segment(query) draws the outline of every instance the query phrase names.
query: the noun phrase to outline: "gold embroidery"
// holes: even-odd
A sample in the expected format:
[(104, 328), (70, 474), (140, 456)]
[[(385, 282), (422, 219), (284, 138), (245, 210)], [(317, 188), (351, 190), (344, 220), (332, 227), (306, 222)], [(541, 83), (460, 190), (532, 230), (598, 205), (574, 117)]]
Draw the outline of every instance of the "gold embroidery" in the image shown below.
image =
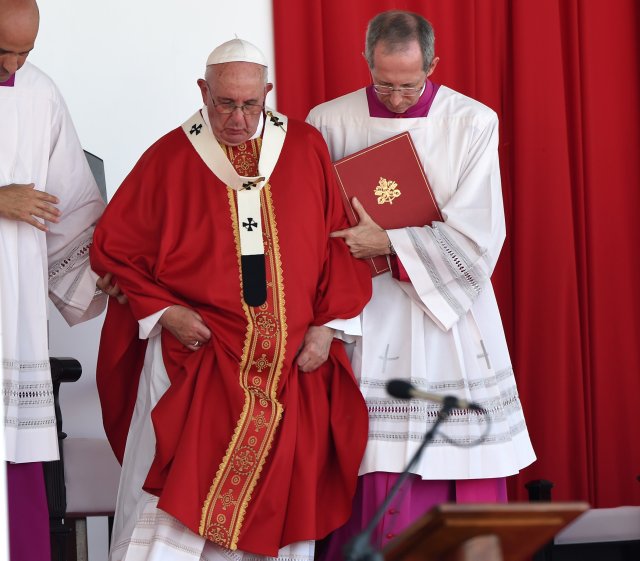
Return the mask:
[(259, 154), (261, 146), (261, 138), (247, 141), (237, 146), (232, 147), (221, 143), (220, 144), (227, 157), (239, 175), (247, 177), (254, 177), (258, 175), (258, 168)]
[(258, 372), (262, 372), (265, 368), (269, 367), (271, 364), (267, 359), (265, 354), (263, 353), (259, 359), (253, 363), (256, 367), (258, 371)]
[[(248, 307), (242, 298), (242, 283), (240, 263), (239, 235), (235, 192), (228, 188), (228, 197), (234, 232), (240, 284), (239, 298), (247, 320), (246, 336), (239, 368), (239, 383), (245, 394), (245, 402), (230, 442), (203, 505), (199, 531), (204, 537), (226, 548), (236, 549), (246, 511), (251, 501), (251, 497), (269, 453), (284, 410), (277, 399), (278, 385), (285, 357), (287, 332), (282, 268), (273, 203), (268, 183), (260, 192), (264, 239), (269, 240), (269, 251), (265, 253), (268, 285), (266, 302), (258, 308)], [(226, 517), (219, 517), (226, 510)]]
[[(226, 511), (229, 506), (234, 506), (238, 503), (234, 498), (232, 491), (229, 489), (225, 494), (220, 497), (220, 500), (222, 504), (222, 508)], [(223, 515), (219, 515), (216, 520), (220, 523), (224, 523), (227, 519)]]
[(245, 446), (236, 452), (234, 458), (234, 465), (233, 467), (236, 472), (241, 475), (245, 475), (249, 473), (256, 463), (256, 459), (257, 459), (255, 451), (251, 447)]
[(377, 202), (380, 206), (385, 203), (393, 204), (393, 200), (401, 196), (401, 191), (397, 188), (398, 186), (395, 181), (386, 179), (381, 177), (378, 184), (373, 193), (378, 197)]
[(215, 543), (222, 543), (227, 541), (227, 534), (222, 527), (221, 524), (214, 527), (207, 537), (209, 540)]
[(276, 322), (273, 314), (265, 313), (261, 313), (256, 316), (255, 321), (257, 327), (261, 335), (268, 338), (271, 338), (275, 335), (277, 328)]
[(260, 412), (257, 416), (254, 416), (253, 420), (252, 420), (255, 426), (255, 431), (258, 432), (263, 429), (266, 425), (266, 420), (264, 414), (264, 412)]

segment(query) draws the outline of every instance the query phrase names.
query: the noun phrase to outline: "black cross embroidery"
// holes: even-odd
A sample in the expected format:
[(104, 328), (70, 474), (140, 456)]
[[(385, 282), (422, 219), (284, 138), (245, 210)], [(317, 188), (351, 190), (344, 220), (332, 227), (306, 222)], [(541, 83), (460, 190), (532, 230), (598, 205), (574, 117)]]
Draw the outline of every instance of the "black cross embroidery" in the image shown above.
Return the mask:
[(202, 128), (202, 124), (197, 124), (199, 125), (194, 124), (189, 132), (191, 133), (189, 134), (196, 134), (196, 136), (200, 134)]
[(267, 114), (269, 116), (270, 120), (275, 126), (279, 127), (284, 131), (286, 132), (283, 126), (284, 123), (277, 116), (273, 115), (273, 113), (269, 111)]
[(247, 182), (242, 184), (243, 189), (247, 190), (251, 190), (251, 188), (256, 186), (257, 184), (257, 183), (250, 181)]
[(250, 232), (252, 232), (254, 227), (258, 227), (258, 223), (253, 220), (253, 218), (249, 217), (248, 222), (244, 222), (242, 223), (243, 227), (247, 229)]

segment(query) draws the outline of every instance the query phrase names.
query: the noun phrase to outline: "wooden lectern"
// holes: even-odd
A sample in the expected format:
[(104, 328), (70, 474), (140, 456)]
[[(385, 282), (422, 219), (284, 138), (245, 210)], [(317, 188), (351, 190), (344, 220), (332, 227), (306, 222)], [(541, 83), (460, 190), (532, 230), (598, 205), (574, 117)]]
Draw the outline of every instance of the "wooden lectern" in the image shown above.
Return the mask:
[(560, 503), (464, 504), (442, 504), (434, 508), (395, 539), (383, 551), (385, 561), (525, 561), (554, 537), (557, 532), (589, 508), (588, 503)]

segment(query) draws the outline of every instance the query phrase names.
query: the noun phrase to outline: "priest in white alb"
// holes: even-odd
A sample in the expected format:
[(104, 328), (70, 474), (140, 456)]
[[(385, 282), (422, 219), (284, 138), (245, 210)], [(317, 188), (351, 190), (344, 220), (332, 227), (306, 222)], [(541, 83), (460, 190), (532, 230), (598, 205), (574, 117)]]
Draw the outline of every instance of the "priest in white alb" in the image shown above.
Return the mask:
[(41, 462), (59, 459), (58, 442), (49, 359), (47, 321), (49, 296), (69, 324), (74, 325), (100, 314), (106, 303), (106, 295), (96, 289), (97, 276), (90, 268), (88, 260), (94, 225), (105, 206), (83, 152), (64, 101), (51, 79), (36, 67), (25, 61), (35, 42), (39, 21), (37, 5), (33, 0), (0, 0), (0, 325), (5, 443), (4, 458), (7, 462), (11, 557), (12, 561), (49, 559), (50, 553), (47, 506)]
[(405, 131), (409, 131), (444, 219), (420, 226), (385, 230), (373, 222), (356, 199), (353, 203), (362, 218), (357, 226), (332, 233), (345, 240), (357, 258), (385, 255), (392, 260), (392, 271), (373, 278), (373, 297), (361, 315), (362, 335), (354, 338), (352, 363), (369, 410), (369, 438), (351, 520), (328, 540), (321, 560), (337, 559), (343, 544), (366, 525), (436, 419), (440, 404), (416, 400), (406, 401), (388, 396), (385, 386), (390, 379), (404, 379), (422, 391), (453, 395), (483, 406), (491, 422), (489, 433), (480, 444), (488, 420), (477, 412), (459, 410), (439, 429), (459, 446), (438, 435), (411, 471), (411, 476), (374, 531), (374, 545), (381, 548), (432, 505), (443, 502), (506, 502), (505, 477), (516, 473), (535, 459), (521, 407), (501, 321), (490, 278), (506, 236), (498, 157), (498, 122), (495, 112), (477, 101), (429, 80), (439, 60), (434, 54), (434, 29), (420, 14), (392, 10), (374, 17), (368, 25), (365, 55), (372, 77), (372, 85), (315, 107), (306, 119), (323, 134), (334, 161)]

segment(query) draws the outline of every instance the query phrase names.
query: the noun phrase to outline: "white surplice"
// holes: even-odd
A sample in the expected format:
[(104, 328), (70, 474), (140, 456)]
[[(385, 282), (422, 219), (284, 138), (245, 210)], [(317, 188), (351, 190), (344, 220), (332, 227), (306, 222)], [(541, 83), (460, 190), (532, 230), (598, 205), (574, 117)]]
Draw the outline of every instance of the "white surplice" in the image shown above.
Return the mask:
[(99, 315), (106, 305), (106, 295), (96, 292), (97, 275), (91, 271), (88, 259), (94, 224), (105, 208), (62, 96), (51, 79), (30, 63), (26, 63), (16, 74), (14, 87), (0, 87), (0, 186), (35, 183), (35, 188), (57, 196), (61, 202), (57, 206), (62, 213), (60, 223), (48, 223), (49, 232), (45, 233), (26, 223), (0, 218), (0, 280), (2, 353), (0, 357), (2, 366), (6, 460), (16, 462), (50, 461), (58, 459), (58, 446), (48, 349), (47, 318), (47, 294), (71, 326)]
[(406, 401), (388, 397), (385, 387), (388, 379), (405, 379), (424, 391), (454, 395), (480, 404), (491, 415), (490, 433), (481, 445), (453, 447), (440, 433), (466, 446), (482, 436), (487, 421), (481, 416), (456, 409), (412, 471), (427, 479), (468, 479), (501, 477), (514, 474), (535, 460), (521, 407), (498, 308), (490, 278), (506, 235), (498, 158), (498, 120), (493, 110), (451, 89), (440, 86), (427, 117), (417, 118), (370, 118), (365, 88), (313, 108), (306, 120), (322, 132), (334, 161), (402, 132), (409, 130), (445, 221), (426, 226), (388, 230), (389, 237), (412, 282), (400, 282), (387, 273), (373, 278), (373, 297), (361, 315), (363, 337), (356, 337), (351, 361), (369, 409), (370, 425), (369, 440), (360, 473), (402, 471), (436, 418), (439, 404), (415, 400)]

